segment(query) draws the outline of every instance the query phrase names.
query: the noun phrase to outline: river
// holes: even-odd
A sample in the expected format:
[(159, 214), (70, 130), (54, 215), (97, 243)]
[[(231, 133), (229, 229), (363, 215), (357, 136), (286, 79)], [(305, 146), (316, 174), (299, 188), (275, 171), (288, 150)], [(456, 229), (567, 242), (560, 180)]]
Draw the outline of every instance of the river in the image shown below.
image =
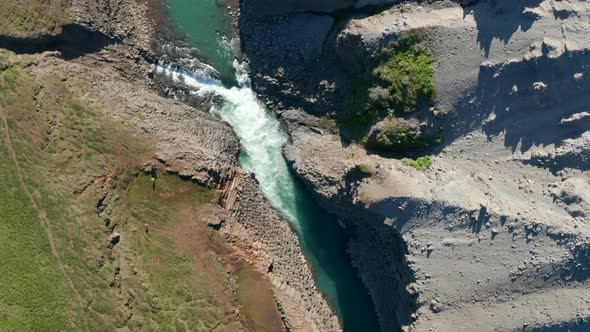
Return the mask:
[(194, 89), (192, 93), (202, 95), (213, 94), (224, 99), (222, 105), (211, 109), (232, 127), (239, 138), (243, 150), (239, 159), (242, 168), (255, 174), (263, 193), (271, 205), (283, 215), (298, 233), (303, 252), (313, 268), (316, 284), (335, 310), (345, 331), (379, 331), (378, 324), (373, 304), (366, 288), (361, 281), (351, 263), (345, 248), (350, 234), (338, 224), (337, 219), (320, 208), (303, 186), (291, 173), (282, 154), (282, 148), (288, 139), (275, 115), (263, 106), (250, 86), (247, 66), (234, 60), (229, 41), (231, 26), (226, 17), (226, 10), (218, 6), (214, 0), (168, 0), (170, 20), (177, 32), (193, 47), (199, 50), (200, 60), (215, 68), (217, 78), (213, 77), (211, 70), (196, 70), (207, 66), (197, 66), (190, 69), (164, 64), (156, 65), (156, 70), (164, 73)]

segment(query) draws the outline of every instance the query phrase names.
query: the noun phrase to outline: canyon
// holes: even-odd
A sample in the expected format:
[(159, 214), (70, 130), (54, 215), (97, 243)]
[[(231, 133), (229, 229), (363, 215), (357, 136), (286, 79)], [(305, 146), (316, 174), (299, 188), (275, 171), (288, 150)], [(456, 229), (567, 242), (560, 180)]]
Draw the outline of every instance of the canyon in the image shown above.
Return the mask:
[[(0, 326), (34, 329), (47, 324), (43, 317), (25, 321), (37, 307), (26, 302), (33, 290), (35, 269), (56, 280), (60, 289), (47, 295), (50, 303), (67, 303), (67, 308), (53, 323), (55, 328), (92, 330), (104, 325), (133, 330), (166, 329), (329, 331), (443, 331), (472, 330), (581, 331), (590, 328), (590, 233), (588, 212), (590, 208), (590, 118), (587, 114), (590, 59), (590, 5), (584, 1), (537, 0), (533, 1), (288, 1), (244, 0), (239, 3), (125, 0), (97, 1), (75, 0), (34, 3), (24, 9), (1, 4), (0, 32), (0, 108), (4, 163), (2, 202), (3, 229), (12, 235), (42, 234), (39, 239), (12, 243), (5, 253), (33, 250), (39, 258), (24, 275), (26, 287), (0, 297)], [(363, 124), (356, 109), (371, 91), (384, 53), (410, 36), (420, 36), (420, 52), (431, 55), (432, 83), (437, 96), (405, 113), (392, 113)], [(401, 150), (372, 149), (392, 124), (408, 127), (412, 142), (430, 142)], [(3, 267), (4, 283), (13, 284), (16, 265)], [(38, 228), (18, 232), (22, 220), (37, 220)], [(18, 214), (17, 204), (26, 204), (29, 215)], [(191, 11), (202, 13), (203, 21), (193, 21)]]

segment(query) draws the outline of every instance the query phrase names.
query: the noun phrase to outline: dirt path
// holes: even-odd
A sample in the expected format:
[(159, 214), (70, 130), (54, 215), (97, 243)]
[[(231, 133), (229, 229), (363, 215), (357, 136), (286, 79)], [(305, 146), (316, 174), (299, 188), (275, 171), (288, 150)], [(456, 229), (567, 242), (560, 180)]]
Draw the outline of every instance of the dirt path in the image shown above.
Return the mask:
[(78, 298), (80, 307), (84, 313), (85, 330), (89, 331), (88, 319), (84, 304), (84, 300), (80, 293), (78, 292), (59, 255), (58, 255), (53, 234), (51, 230), (51, 224), (44, 210), (38, 205), (33, 196), (28, 190), (15, 152), (13, 148), (10, 135), (7, 115), (4, 110), (0, 108), (0, 117), (6, 130), (5, 137), (8, 150), (9, 150), (10, 156), (14, 164), (21, 187), (29, 198), (33, 206), (38, 212), (39, 216), (43, 223), (52, 253), (56, 258), (60, 269), (66, 279), (69, 286), (74, 292)]

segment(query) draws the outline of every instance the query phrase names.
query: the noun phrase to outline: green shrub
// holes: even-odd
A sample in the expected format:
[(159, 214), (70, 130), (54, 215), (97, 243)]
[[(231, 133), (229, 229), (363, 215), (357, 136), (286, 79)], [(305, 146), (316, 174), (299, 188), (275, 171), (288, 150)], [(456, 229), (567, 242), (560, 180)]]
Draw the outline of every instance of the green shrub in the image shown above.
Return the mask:
[(413, 32), (402, 37), (383, 50), (380, 56), (380, 64), (374, 70), (374, 74), (389, 91), (391, 98), (389, 106), (397, 113), (409, 113), (421, 106), (432, 102), (436, 96), (433, 80), (434, 71), (432, 67), (435, 58), (431, 50), (426, 47), (423, 43), (423, 34), (419, 32)]
[(358, 169), (359, 169), (360, 173), (364, 175), (371, 175), (373, 172), (372, 168), (368, 165), (364, 164), (361, 164)]
[(425, 140), (415, 135), (410, 134), (407, 128), (401, 127), (395, 123), (391, 123), (385, 127), (383, 131), (377, 135), (376, 140), (377, 146), (381, 148), (387, 149), (400, 150), (405, 150), (414, 148), (425, 147), (429, 145)]
[(436, 96), (433, 78), (434, 71), (432, 67), (435, 58), (432, 52), (423, 44), (424, 34), (418, 31), (403, 34), (397, 41), (392, 43), (379, 54), (376, 66), (373, 70), (372, 80), (360, 79), (349, 90), (343, 101), (348, 111), (337, 120), (347, 129), (351, 135), (358, 139), (366, 134), (367, 127), (387, 117), (396, 114), (407, 114), (422, 106), (433, 102)]
[(0, 71), (0, 96), (3, 100), (7, 99), (5, 96), (6, 94), (15, 90), (17, 86), (19, 75), (20, 73), (18, 67), (12, 66)]
[(405, 162), (410, 166), (411, 166), (420, 171), (424, 171), (428, 169), (432, 166), (432, 161), (430, 156), (422, 156), (414, 160), (410, 159), (404, 159)]
[(393, 99), (388, 89), (380, 86), (374, 86), (368, 89), (368, 99), (371, 107), (378, 109), (387, 110)]

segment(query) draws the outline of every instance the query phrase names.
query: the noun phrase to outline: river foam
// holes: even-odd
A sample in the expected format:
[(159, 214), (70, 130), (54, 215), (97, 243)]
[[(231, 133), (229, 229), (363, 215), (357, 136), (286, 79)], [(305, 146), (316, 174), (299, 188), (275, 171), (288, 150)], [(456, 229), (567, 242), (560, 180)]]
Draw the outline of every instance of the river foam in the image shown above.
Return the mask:
[(159, 63), (153, 66), (156, 73), (165, 75), (174, 81), (186, 85), (192, 89), (191, 93), (205, 97), (212, 94), (223, 98), (224, 102), (220, 105), (213, 105), (211, 112), (217, 114), (232, 127), (239, 138), (242, 146), (243, 152), (240, 157), (240, 165), (250, 173), (254, 173), (264, 194), (272, 206), (281, 212), (296, 229), (300, 229), (298, 220), (293, 212), (295, 199), (293, 195), (294, 187), (287, 165), (282, 155), (282, 148), (287, 141), (287, 137), (280, 127), (279, 121), (260, 103), (251, 87), (246, 65), (240, 65), (236, 59), (234, 64), (238, 86), (227, 88), (218, 80), (208, 75), (207, 71), (193, 72), (171, 64)]

